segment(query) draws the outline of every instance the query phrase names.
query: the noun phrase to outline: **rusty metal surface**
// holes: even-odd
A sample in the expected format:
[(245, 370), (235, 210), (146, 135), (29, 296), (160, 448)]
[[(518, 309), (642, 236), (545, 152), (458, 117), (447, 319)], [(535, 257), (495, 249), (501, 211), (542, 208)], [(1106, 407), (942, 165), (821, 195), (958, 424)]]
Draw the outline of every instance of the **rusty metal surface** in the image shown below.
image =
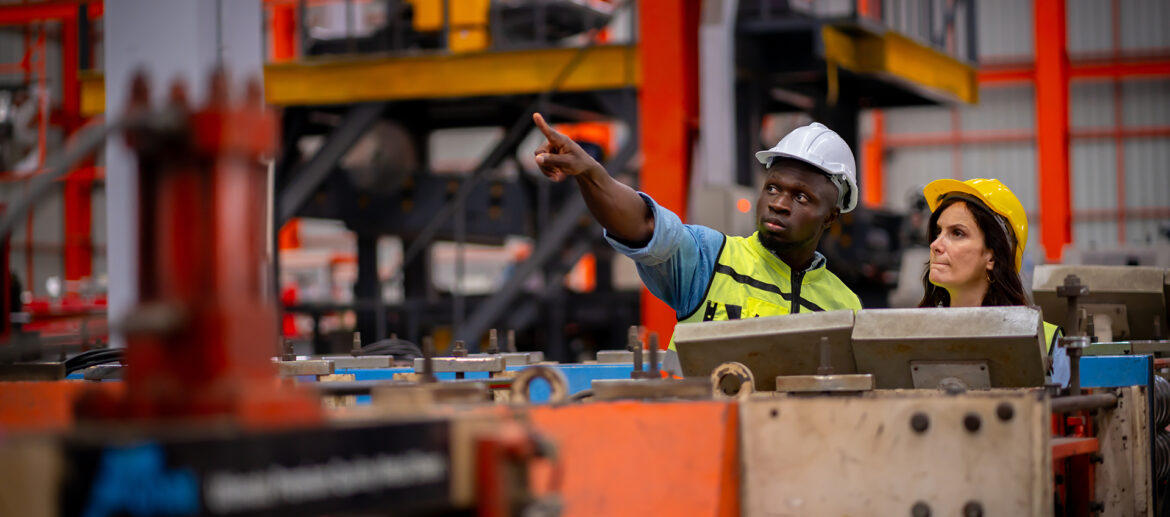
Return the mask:
[[(984, 515), (1052, 516), (1052, 453), (1048, 440), (1050, 422), (1047, 401), (1040, 390), (996, 390), (953, 395), (915, 389), (911, 391), (877, 391), (850, 397), (771, 397), (740, 401), (743, 469), (742, 500), (743, 516), (804, 515), (913, 515), (916, 506), (932, 515), (965, 515), (964, 508), (978, 506)], [(998, 409), (1004, 402), (1010, 406), (1011, 412)]]
[(779, 376), (775, 379), (776, 391), (794, 393), (843, 392), (854, 392), (869, 391), (874, 389), (875, 383), (873, 375), (867, 374), (844, 374), (840, 375), (813, 375), (791, 376)]
[(1115, 408), (1098, 412), (1095, 424), (1102, 462), (1095, 468), (1094, 477), (1095, 500), (1104, 503), (1104, 512), (1100, 515), (1149, 516), (1154, 514), (1151, 484), (1148, 405), (1146, 389), (1140, 385), (1116, 389), (1117, 403)]

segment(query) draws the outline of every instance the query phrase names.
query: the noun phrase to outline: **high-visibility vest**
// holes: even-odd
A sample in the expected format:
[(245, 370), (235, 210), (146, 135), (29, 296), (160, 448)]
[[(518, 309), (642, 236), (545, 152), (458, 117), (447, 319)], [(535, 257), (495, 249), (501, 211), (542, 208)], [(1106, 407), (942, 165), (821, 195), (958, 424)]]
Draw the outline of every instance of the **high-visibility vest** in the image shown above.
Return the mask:
[[(679, 322), (715, 321), (781, 315), (802, 312), (850, 309), (856, 311), (862, 308), (858, 297), (835, 275), (823, 266), (807, 271), (793, 273), (790, 267), (762, 245), (756, 233), (748, 237), (726, 236), (710, 279), (705, 298), (687, 317), (680, 318)], [(669, 349), (675, 349), (672, 337)]]
[(1060, 330), (1058, 326), (1047, 322), (1043, 322), (1045, 338), (1045, 342), (1047, 346), (1047, 352), (1050, 357), (1056, 347), (1056, 341), (1059, 336), (1058, 333)]

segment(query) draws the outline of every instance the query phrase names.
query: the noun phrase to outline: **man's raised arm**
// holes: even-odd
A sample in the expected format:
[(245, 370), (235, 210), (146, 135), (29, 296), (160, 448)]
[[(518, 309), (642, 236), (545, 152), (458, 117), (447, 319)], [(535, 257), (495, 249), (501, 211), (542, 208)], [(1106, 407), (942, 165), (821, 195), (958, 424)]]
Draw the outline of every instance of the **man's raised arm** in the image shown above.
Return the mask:
[(569, 176), (575, 177), (587, 206), (595, 219), (614, 237), (629, 244), (645, 245), (653, 235), (654, 227), (653, 213), (636, 191), (611, 177), (603, 167), (571, 139), (551, 128), (539, 113), (533, 115), (535, 123), (548, 141), (536, 148), (535, 160), (542, 173), (552, 180), (559, 182)]

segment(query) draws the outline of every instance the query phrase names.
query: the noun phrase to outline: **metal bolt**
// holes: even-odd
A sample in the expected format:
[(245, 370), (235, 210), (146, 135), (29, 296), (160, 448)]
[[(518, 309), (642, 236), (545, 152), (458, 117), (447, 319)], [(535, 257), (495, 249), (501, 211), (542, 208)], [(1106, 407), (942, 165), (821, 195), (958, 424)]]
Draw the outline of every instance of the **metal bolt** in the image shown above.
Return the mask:
[(489, 343), (485, 353), (492, 354), (496, 354), (500, 353), (497, 330), (493, 328), (489, 330)]
[(361, 355), (362, 351), (362, 347), (361, 336), (360, 332), (353, 332), (353, 337), (351, 351), (351, 355), (355, 357)]
[(965, 428), (970, 432), (975, 433), (980, 429), (981, 425), (981, 419), (978, 414), (974, 413), (969, 413), (964, 416), (963, 424)]
[(1002, 402), (997, 405), (996, 412), (998, 418), (1003, 421), (1009, 421), (1013, 418), (1014, 414), (1014, 409), (1012, 405), (1008, 402)]
[(286, 339), (283, 344), (284, 344), (283, 352), (281, 360), (285, 361), (292, 361), (296, 360), (294, 345), (293, 341), (290, 339)]
[(963, 513), (964, 517), (981, 517), (984, 515), (982, 506), (979, 502), (975, 501), (969, 501), (963, 508)]
[(515, 329), (509, 329), (506, 335), (506, 339), (507, 351), (511, 353), (516, 353), (517, 351), (516, 343), (515, 338)]
[(832, 375), (834, 372), (830, 357), (830, 346), (828, 336), (822, 336), (820, 340), (819, 347), (820, 363), (817, 370), (817, 375)]
[(931, 517), (931, 510), (928, 504), (924, 502), (920, 501), (914, 504), (911, 510), (912, 517)]
[[(929, 427), (929, 418), (925, 413), (919, 412), (911, 416), (910, 425), (913, 430), (918, 433), (924, 433)], [(927, 506), (927, 515), (929, 515), (929, 509)]]
[(451, 353), (452, 357), (468, 357), (468, 352), (465, 346), (464, 341), (460, 340), (455, 340)]
[(640, 342), (638, 338), (638, 326), (630, 326), (628, 330), (626, 350), (632, 352), (634, 352), (636, 348), (640, 348)]

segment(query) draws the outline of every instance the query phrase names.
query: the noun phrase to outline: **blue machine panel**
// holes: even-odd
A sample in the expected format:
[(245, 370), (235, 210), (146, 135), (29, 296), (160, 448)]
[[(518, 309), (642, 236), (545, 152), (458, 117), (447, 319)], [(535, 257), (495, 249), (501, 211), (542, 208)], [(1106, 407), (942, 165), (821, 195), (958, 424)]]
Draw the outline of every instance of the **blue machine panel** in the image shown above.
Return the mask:
[(1149, 386), (1152, 380), (1152, 356), (1146, 355), (1121, 355), (1117, 356), (1083, 356), (1080, 360), (1081, 382), (1083, 388), (1100, 388), (1130, 386), (1138, 385)]

